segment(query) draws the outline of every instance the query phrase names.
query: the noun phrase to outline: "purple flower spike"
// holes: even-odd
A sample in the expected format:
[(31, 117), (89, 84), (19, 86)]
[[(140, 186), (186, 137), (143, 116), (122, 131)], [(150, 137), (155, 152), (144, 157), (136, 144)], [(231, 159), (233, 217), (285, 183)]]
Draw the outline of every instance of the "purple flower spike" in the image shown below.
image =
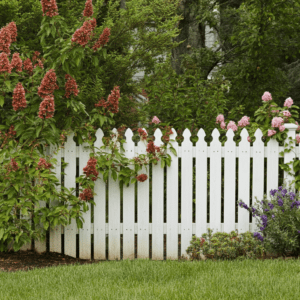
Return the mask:
[(282, 196), (284, 197), (286, 195), (287, 191), (288, 190), (284, 189), (282, 191)]
[(245, 209), (249, 209), (247, 205), (245, 204), (243, 204), (243, 206)]
[(299, 235), (300, 234), (300, 230), (298, 230)]
[(282, 186), (281, 186), (277, 189), (280, 191), (282, 191)]
[(270, 210), (268, 209), (263, 210), (266, 211), (266, 212)]
[(274, 214), (273, 216), (272, 214), (272, 218), (275, 218)]
[(268, 203), (269, 206), (271, 210), (275, 207), (274, 206), (272, 203)]
[(270, 195), (273, 196), (276, 194), (277, 190), (276, 189), (272, 190), (271, 188)]
[(239, 202), (239, 206), (242, 207), (243, 206), (243, 202), (241, 202), (243, 201)]
[(257, 232), (254, 232), (254, 237), (257, 237), (259, 240), (263, 241), (263, 237)]
[(280, 197), (278, 200), (278, 204), (279, 206), (283, 206), (283, 201)]

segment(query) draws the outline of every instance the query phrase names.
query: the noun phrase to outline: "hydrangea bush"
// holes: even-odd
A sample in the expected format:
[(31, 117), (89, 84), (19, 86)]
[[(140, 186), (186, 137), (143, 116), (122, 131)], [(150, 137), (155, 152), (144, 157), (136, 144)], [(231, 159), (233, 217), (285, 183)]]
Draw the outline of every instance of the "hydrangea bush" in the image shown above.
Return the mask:
[(256, 205), (249, 207), (242, 201), (239, 202), (239, 206), (242, 207), (252, 213), (254, 217), (258, 219), (260, 231), (258, 232), (254, 232), (254, 237), (263, 242), (264, 246), (269, 252), (273, 252), (285, 255), (289, 252), (293, 255), (300, 255), (300, 209), (299, 211), (300, 203), (298, 193), (294, 193), (291, 188), (292, 187), (287, 188), (285, 183), (276, 189), (270, 191), (270, 200), (268, 200), (266, 194), (263, 199), (264, 200), (258, 201), (256, 197)]

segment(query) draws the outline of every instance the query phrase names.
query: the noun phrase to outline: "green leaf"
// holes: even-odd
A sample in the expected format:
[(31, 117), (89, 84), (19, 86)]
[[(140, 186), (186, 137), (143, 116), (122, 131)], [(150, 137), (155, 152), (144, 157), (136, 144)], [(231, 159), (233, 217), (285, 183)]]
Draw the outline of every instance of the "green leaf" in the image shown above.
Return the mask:
[(0, 106), (3, 107), (4, 103), (4, 96), (0, 95)]
[(38, 126), (36, 130), (36, 137), (38, 137), (40, 132), (42, 128), (42, 126)]
[(11, 87), (11, 82), (9, 81), (5, 81), (6, 88), (7, 87), (10, 91)]
[(2, 238), (4, 233), (4, 229), (2, 228), (0, 228), (0, 241)]
[(28, 214), (27, 208), (26, 207), (22, 207), (24, 208), (21, 208), (21, 213), (23, 216), (27, 216)]
[(47, 230), (49, 226), (49, 222), (47, 220), (44, 224), (44, 229)]
[(18, 184), (15, 184), (14, 186), (17, 192), (19, 192), (19, 188)]

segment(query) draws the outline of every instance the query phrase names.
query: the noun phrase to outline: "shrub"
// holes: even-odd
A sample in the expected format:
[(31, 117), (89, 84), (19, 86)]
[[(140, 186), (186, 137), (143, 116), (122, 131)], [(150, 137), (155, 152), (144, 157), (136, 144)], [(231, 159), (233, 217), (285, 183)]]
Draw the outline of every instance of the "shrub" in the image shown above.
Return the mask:
[(202, 250), (206, 258), (213, 259), (235, 259), (241, 257), (254, 259), (252, 258), (261, 257), (265, 255), (265, 250), (263, 246), (261, 241), (254, 238), (252, 233), (248, 231), (239, 235), (237, 232), (233, 231), (232, 230), (230, 234), (221, 232), (217, 232), (214, 234), (212, 234), (213, 230), (208, 229), (208, 234), (202, 234), (201, 239), (194, 236), (192, 238), (191, 244), (186, 251), (188, 255), (191, 255), (191, 260), (200, 259), (200, 251)]
[(293, 255), (300, 255), (300, 213), (299, 209), (300, 205), (299, 196), (293, 192), (291, 186), (286, 188), (288, 184), (284, 183), (283, 186), (279, 186), (278, 189), (271, 190), (270, 193), (271, 200), (268, 200), (266, 194), (261, 202), (257, 201), (256, 205), (250, 208), (242, 201), (238, 204), (254, 214), (252, 215), (258, 219), (260, 224), (260, 232), (254, 232), (254, 236), (261, 240), (263, 242), (264, 246), (269, 252), (274, 252), (286, 256), (289, 251)]

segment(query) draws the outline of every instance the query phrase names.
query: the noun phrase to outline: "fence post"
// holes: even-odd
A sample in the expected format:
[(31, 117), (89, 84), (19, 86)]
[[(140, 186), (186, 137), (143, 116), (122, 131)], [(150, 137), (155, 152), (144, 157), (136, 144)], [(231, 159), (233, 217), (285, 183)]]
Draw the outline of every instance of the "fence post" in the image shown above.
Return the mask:
[[(298, 126), (298, 125), (290, 123), (286, 124), (284, 124), (285, 128), (288, 129), (288, 136), (286, 140), (285, 139), (285, 144), (287, 143), (289, 146), (289, 137), (292, 137), (293, 141), (295, 139), (296, 135), (296, 130)], [(289, 163), (287, 162), (293, 161), (296, 156), (295, 150), (297, 149), (295, 148), (290, 152), (288, 153), (284, 153), (284, 163)], [(288, 184), (290, 182), (294, 179), (294, 177), (290, 175), (285, 171), (284, 172), (284, 178)], [(291, 145), (291, 146), (295, 147), (295, 142), (294, 141)], [(294, 185), (293, 183), (292, 188), (294, 191)]]

